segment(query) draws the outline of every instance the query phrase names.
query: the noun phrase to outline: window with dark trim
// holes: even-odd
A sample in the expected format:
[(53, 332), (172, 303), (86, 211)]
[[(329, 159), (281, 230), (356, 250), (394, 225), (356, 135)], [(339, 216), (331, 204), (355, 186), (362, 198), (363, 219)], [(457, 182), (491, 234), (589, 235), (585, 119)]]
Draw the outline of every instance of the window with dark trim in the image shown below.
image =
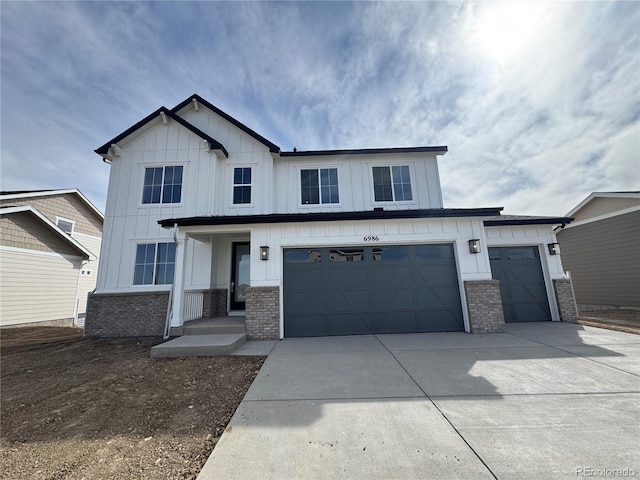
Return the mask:
[(163, 167), (153, 167), (145, 168), (142, 204), (169, 203), (180, 203), (182, 190), (183, 170), (183, 166), (167, 166)]
[(238, 168), (234, 168), (234, 177), (233, 181), (234, 185), (233, 190), (233, 204), (251, 204), (251, 167), (240, 167)]
[(301, 204), (324, 204), (339, 203), (338, 168), (322, 168), (320, 169), (305, 169), (301, 170)]
[(133, 285), (157, 285), (172, 284), (174, 279), (176, 246), (174, 242), (167, 242), (164, 243), (138, 244), (136, 248), (136, 254)]
[(374, 196), (376, 202), (389, 201), (412, 201), (412, 193), (409, 166), (404, 166), (396, 166), (372, 167), (373, 174)]

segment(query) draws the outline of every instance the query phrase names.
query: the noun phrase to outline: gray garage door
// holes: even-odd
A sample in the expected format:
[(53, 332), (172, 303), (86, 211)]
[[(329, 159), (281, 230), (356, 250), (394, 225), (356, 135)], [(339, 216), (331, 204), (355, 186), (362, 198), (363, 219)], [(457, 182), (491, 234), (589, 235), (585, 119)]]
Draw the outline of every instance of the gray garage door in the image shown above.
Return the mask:
[(538, 248), (533, 246), (525, 247), (495, 247), (489, 248), (489, 253), (492, 277), (500, 281), (500, 290), (502, 299), (505, 322), (530, 322), (551, 320), (549, 305), (544, 279), (539, 256)]
[(398, 333), (460, 331), (464, 329), (455, 260), (452, 244), (406, 245), (371, 247), (284, 249), (284, 324), (286, 337), (369, 334), (376, 333)]

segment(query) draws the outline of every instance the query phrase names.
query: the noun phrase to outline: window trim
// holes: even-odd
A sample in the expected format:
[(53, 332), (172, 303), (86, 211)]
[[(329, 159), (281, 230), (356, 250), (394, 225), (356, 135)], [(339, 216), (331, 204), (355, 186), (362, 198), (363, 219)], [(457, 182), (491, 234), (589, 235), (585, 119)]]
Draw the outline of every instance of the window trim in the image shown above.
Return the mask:
[[(67, 218), (56, 216), (56, 226), (62, 230), (62, 231), (71, 236), (72, 236), (75, 230), (75, 227), (76, 221)], [(66, 232), (65, 230), (60, 227), (59, 222), (62, 221), (71, 224), (71, 230), (70, 232)]]
[[(371, 195), (373, 203), (377, 205), (388, 204), (417, 204), (416, 193), (417, 189), (413, 179), (415, 178), (413, 164), (408, 162), (407, 163), (397, 162), (389, 162), (391, 163), (373, 164), (369, 164)], [(391, 189), (393, 200), (376, 200), (375, 195), (375, 186), (373, 169), (376, 168), (386, 168), (385, 167), (389, 169), (391, 180)], [(396, 195), (394, 186), (393, 167), (407, 167), (409, 171), (411, 191), (412, 200), (396, 200)]]
[[(342, 196), (340, 190), (340, 166), (336, 165), (308, 166), (299, 165), (298, 168), (298, 173), (297, 177), (298, 181), (298, 194), (299, 201), (298, 203), (300, 207), (313, 208), (323, 207), (340, 206), (342, 201), (341, 200)], [(315, 170), (318, 174), (318, 195), (319, 203), (303, 203), (302, 192), (302, 172), (306, 170)], [(338, 202), (332, 203), (322, 203), (322, 189), (321, 170), (329, 170), (334, 168), (336, 171), (338, 194)]]
[[(254, 164), (250, 165), (231, 165), (231, 203), (232, 207), (236, 208), (241, 207), (248, 207), (253, 205), (254, 195), (253, 183), (254, 177)], [(250, 187), (250, 191), (251, 201), (248, 203), (234, 203), (235, 189), (237, 187)], [(247, 184), (244, 183), (240, 184), (235, 184), (235, 169), (246, 169), (248, 168), (251, 172), (250, 174), (251, 178), (251, 182)]]
[[(159, 288), (165, 288), (169, 287), (175, 283), (175, 275), (177, 255), (177, 246), (174, 242), (164, 239), (155, 241), (142, 240), (139, 242), (134, 242), (133, 269), (132, 273), (131, 286), (136, 288), (141, 287), (150, 288), (148, 287)], [(159, 253), (159, 244), (174, 244), (176, 249), (173, 265), (174, 265), (174, 275), (171, 283), (156, 283), (156, 278), (159, 259), (158, 257)], [(140, 245), (154, 245), (154, 259), (152, 275), (152, 283), (135, 283), (137, 259), (137, 251)]]
[[(142, 181), (139, 204), (140, 207), (159, 206), (175, 206), (182, 205), (184, 196), (184, 191), (186, 172), (186, 165), (180, 161), (175, 163), (141, 163), (142, 171)], [(164, 191), (164, 185), (165, 171), (166, 167), (182, 167), (182, 176), (181, 189), (180, 202), (172, 203), (163, 203), (162, 199)], [(144, 193), (146, 170), (150, 168), (162, 168), (162, 180), (160, 194), (160, 202), (156, 203), (144, 203)]]

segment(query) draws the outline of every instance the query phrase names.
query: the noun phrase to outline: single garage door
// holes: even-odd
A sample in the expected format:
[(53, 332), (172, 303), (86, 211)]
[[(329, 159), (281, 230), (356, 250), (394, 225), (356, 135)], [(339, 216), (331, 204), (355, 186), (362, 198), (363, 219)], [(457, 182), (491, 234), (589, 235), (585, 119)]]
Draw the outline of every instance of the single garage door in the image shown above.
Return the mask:
[(527, 246), (525, 247), (489, 247), (489, 253), (492, 277), (500, 281), (500, 286), (505, 322), (531, 322), (551, 320), (548, 298), (537, 246)]
[(340, 335), (458, 331), (464, 330), (458, 280), (452, 244), (410, 245), (284, 249), (283, 292), (285, 337)]

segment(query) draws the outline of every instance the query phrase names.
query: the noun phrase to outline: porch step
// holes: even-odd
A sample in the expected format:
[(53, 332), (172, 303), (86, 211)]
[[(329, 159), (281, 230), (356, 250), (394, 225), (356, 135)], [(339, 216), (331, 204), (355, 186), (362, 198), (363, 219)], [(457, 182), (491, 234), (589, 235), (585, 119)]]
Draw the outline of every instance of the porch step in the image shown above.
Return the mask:
[(242, 333), (233, 333), (229, 334), (213, 334), (191, 335), (184, 335), (151, 348), (151, 356), (152, 358), (209, 356), (224, 355), (229, 355), (238, 348), (246, 343), (246, 334)]
[(217, 318), (201, 319), (185, 322), (184, 326), (183, 335), (207, 335), (220, 334), (245, 333), (245, 328), (244, 317), (219, 317)]

